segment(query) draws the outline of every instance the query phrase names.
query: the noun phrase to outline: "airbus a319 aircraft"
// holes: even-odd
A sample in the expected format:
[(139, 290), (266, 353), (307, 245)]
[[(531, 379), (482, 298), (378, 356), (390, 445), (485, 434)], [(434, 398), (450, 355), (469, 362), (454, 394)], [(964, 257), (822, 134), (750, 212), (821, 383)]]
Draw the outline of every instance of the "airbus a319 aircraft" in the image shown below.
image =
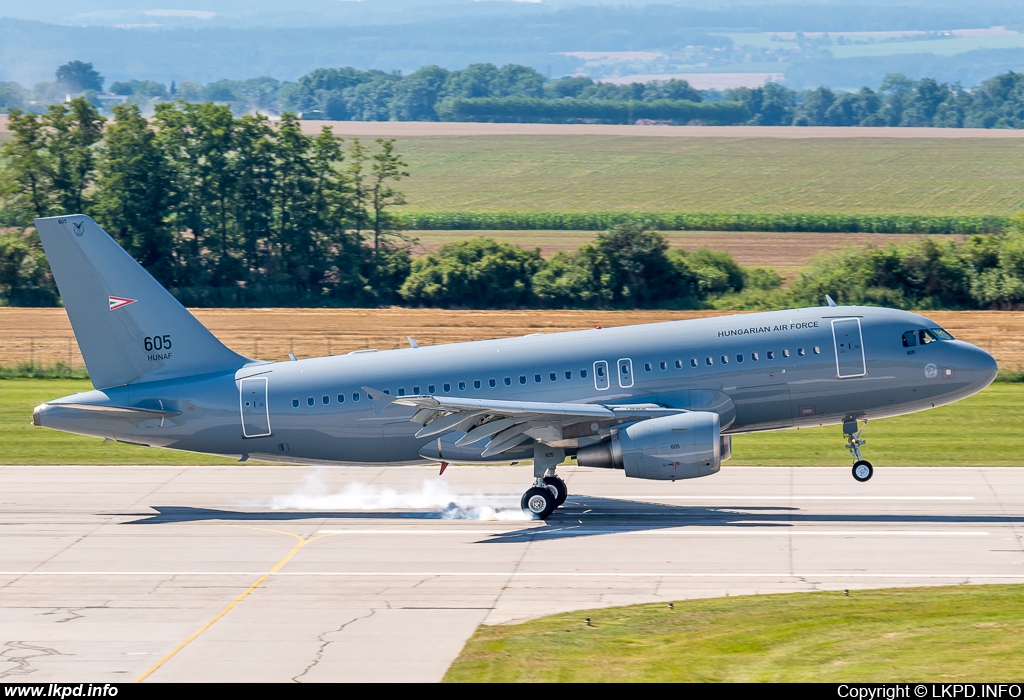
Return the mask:
[(543, 520), (566, 500), (567, 491), (555, 468), (569, 456), (580, 466), (623, 470), (627, 477), (672, 481), (713, 475), (730, 456), (733, 434), (838, 423), (855, 461), (852, 475), (860, 482), (870, 480), (874, 469), (861, 455), (863, 422), (948, 404), (978, 392), (994, 380), (998, 364), (985, 350), (955, 338), (922, 315), (886, 308), (829, 306), (424, 347), (350, 354), (273, 363), (241, 356), (224, 346), (88, 216), (41, 218), (35, 222), (95, 390), (50, 401), (34, 409), (34, 425), (134, 444), (230, 456), (299, 463), (388, 465), (507, 462), (533, 459), (535, 480), (522, 497), (523, 510)]

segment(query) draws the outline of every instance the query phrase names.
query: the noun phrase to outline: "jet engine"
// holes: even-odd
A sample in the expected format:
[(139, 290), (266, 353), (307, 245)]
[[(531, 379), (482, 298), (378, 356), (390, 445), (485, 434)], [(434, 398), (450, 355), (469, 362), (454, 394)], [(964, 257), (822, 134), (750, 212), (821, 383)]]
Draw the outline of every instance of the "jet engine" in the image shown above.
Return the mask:
[(719, 471), (722, 459), (722, 439), (718, 413), (699, 411), (656, 418), (632, 424), (612, 435), (611, 440), (578, 449), (577, 462), (581, 466), (624, 469), (627, 477), (661, 480), (689, 479), (710, 475)]

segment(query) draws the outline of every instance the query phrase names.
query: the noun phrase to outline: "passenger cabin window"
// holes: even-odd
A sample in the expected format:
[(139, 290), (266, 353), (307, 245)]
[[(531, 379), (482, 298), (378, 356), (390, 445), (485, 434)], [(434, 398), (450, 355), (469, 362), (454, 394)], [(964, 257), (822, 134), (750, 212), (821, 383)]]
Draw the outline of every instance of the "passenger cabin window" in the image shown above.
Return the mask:
[(312, 407), (315, 405), (315, 401), (314, 397), (308, 397), (307, 402), (308, 407)]
[(443, 388), (443, 391), (447, 393), (451, 391), (451, 384), (449, 383), (445, 383), (442, 388)]
[(526, 375), (520, 375), (519, 378), (519, 382), (521, 385), (525, 385), (527, 383), (527, 379)]
[(916, 336), (916, 332), (912, 330), (903, 333), (902, 338), (903, 347), (915, 347), (917, 344)]
[(541, 374), (537, 373), (536, 375), (535, 373), (535, 383), (540, 383), (542, 380)]
[(511, 386), (512, 381), (510, 376), (506, 376), (503, 381), (506, 387), (507, 386)]
[(353, 401), (358, 402), (360, 399), (360, 394), (357, 392), (353, 392), (352, 397)]
[(554, 372), (550, 372), (549, 375), (549, 380), (553, 382), (554, 381), (556, 381), (558, 375)]
[(766, 352), (766, 357), (769, 361), (774, 359), (774, 350), (770, 350)]
[(751, 353), (751, 357), (752, 361), (759, 361), (760, 357), (758, 351), (757, 353), (756, 351)]
[(398, 396), (403, 396), (405, 395), (405, 391), (404, 387), (399, 387), (397, 392)]
[(820, 346), (814, 346), (813, 349), (813, 353), (818, 356), (821, 352), (821, 350)]
[(420, 393), (420, 387), (415, 385), (412, 389), (412, 394), (415, 395), (419, 395)]
[(606, 374), (605, 367), (601, 364), (596, 365), (596, 373), (599, 378), (604, 378)]
[(383, 389), (383, 393), (387, 395), (390, 395), (390, 389)]
[(496, 381), (494, 378), (490, 378), (488, 382), (489, 386), (489, 387), (494, 388), (496, 385)]
[(707, 356), (705, 360), (706, 365), (711, 366), (713, 365), (713, 358), (709, 356)]
[(466, 382), (461, 380), (458, 384), (458, 386), (460, 391), (465, 391), (466, 389)]
[(298, 408), (299, 406), (299, 399), (293, 397), (292, 404), (294, 408)]
[(736, 360), (738, 363), (742, 363), (744, 359), (744, 357), (742, 353), (738, 353), (736, 356)]
[(330, 397), (327, 395), (323, 395), (322, 398), (322, 403), (327, 406), (330, 402)]
[(675, 365), (677, 369), (681, 369), (683, 366), (683, 362), (678, 359), (675, 361)]
[(797, 355), (801, 357), (805, 356), (805, 349), (801, 347), (797, 349)]
[(475, 389), (478, 390), (481, 388), (481, 381), (479, 380), (474, 380), (473, 384)]
[(649, 372), (652, 371), (652, 366), (650, 362), (644, 364), (645, 371)]
[(566, 371), (565, 372), (565, 377), (567, 380), (571, 380), (572, 376), (572, 372), (568, 370)]
[(697, 358), (691, 358), (690, 363), (691, 367), (695, 368), (698, 367), (698, 362)]
[(338, 394), (337, 399), (339, 404), (340, 403), (344, 403), (345, 401), (345, 395), (343, 394)]
[(581, 378), (586, 379), (588, 375), (588, 370), (584, 368), (580, 370), (580, 374)]
[(722, 364), (728, 364), (729, 360), (728, 356), (727, 355), (723, 355), (722, 354), (721, 359)]
[(930, 331), (922, 328), (919, 332), (920, 345), (929, 344), (933, 342), (937, 342), (938, 338)]
[(783, 357), (787, 357), (786, 358), (790, 357), (790, 352), (788, 348), (784, 349), (783, 350)]
[(665, 361), (661, 361), (659, 366), (662, 371), (667, 370), (667, 362)]
[(432, 384), (431, 384), (429, 385), (428, 386), (428, 394), (432, 394), (436, 393), (436, 386)]

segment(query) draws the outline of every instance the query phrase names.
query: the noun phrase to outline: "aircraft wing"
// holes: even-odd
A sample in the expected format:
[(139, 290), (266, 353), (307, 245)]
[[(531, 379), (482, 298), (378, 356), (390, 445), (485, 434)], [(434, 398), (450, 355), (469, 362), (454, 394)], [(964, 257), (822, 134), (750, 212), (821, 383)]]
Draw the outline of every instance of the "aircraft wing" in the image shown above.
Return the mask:
[[(470, 445), (487, 439), (488, 443), (482, 453), (483, 458), (493, 456), (511, 449), (531, 439), (550, 444), (585, 435), (599, 435), (601, 430), (629, 422), (684, 412), (651, 404), (614, 405), (512, 401), (436, 396), (409, 396), (391, 399), (390, 403), (419, 409), (410, 420), (424, 426), (415, 434), (419, 439), (456, 431), (467, 433), (456, 442), (456, 446)], [(582, 425), (585, 430), (571, 430), (572, 426)]]

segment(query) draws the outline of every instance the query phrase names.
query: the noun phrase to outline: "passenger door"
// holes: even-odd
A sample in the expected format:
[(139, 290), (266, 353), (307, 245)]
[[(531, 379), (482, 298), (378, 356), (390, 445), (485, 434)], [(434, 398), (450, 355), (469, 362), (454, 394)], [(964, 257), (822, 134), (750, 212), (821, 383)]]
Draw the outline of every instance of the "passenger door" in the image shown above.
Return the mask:
[(268, 378), (264, 376), (240, 379), (240, 408), (243, 437), (250, 438), (267, 436), (271, 435), (268, 400)]
[(630, 358), (620, 358), (617, 363), (617, 368), (618, 384), (620, 388), (628, 388), (632, 387), (634, 383), (632, 362)]
[(837, 378), (842, 379), (866, 376), (866, 365), (860, 318), (832, 319), (832, 326), (836, 357)]

